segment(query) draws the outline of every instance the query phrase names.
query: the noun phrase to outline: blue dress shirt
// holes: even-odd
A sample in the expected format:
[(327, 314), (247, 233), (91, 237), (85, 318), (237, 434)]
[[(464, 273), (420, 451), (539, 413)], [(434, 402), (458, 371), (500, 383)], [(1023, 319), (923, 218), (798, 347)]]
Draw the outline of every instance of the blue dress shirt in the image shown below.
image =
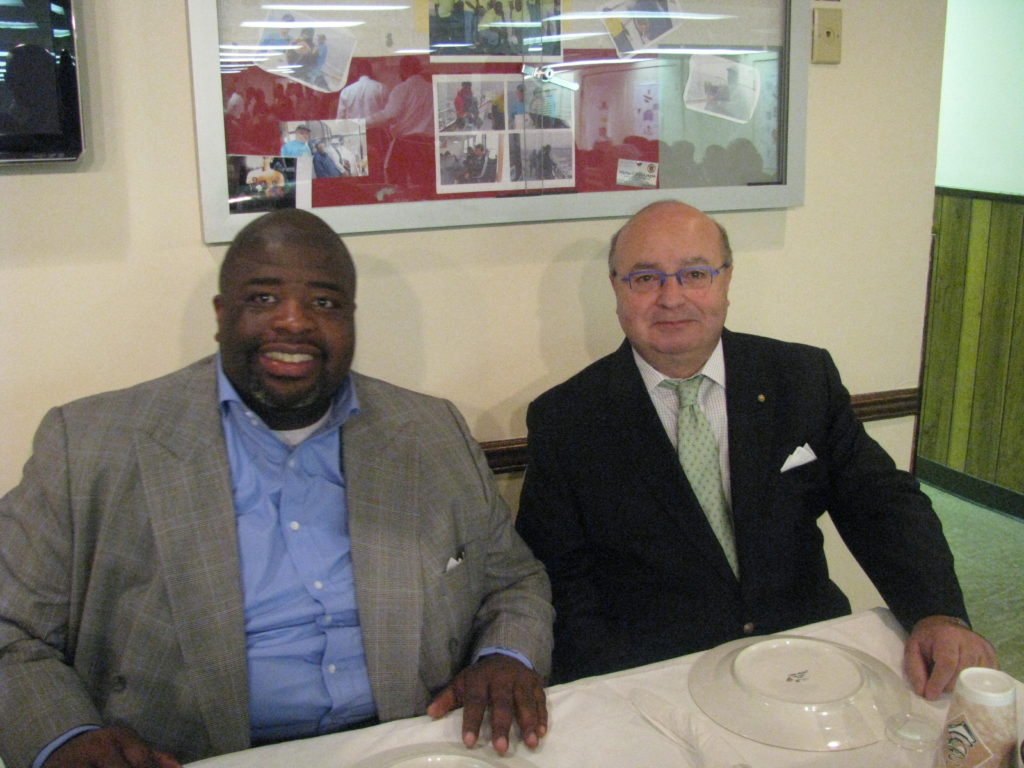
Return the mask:
[(257, 742), (311, 736), (330, 732), (375, 715), (356, 603), (341, 451), (341, 426), (358, 408), (358, 400), (350, 377), (336, 395), (326, 418), (311, 434), (293, 447), (284, 442), (242, 401), (218, 363), (219, 401), (230, 467), (237, 525), (244, 602), (252, 737)]

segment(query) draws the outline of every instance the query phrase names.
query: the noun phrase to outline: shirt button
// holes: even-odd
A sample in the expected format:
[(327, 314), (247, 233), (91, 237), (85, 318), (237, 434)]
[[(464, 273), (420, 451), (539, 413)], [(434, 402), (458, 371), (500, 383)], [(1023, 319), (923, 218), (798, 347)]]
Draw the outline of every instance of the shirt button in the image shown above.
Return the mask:
[(315, 589), (319, 590), (323, 589), (323, 585), (324, 586), (322, 581), (316, 580), (313, 585)]
[(743, 627), (743, 632), (748, 635), (754, 632), (755, 626), (753, 622), (747, 622)]
[(293, 459), (289, 459), (288, 464), (289, 468), (295, 468), (296, 464), (296, 461), (293, 457)]
[(336, 672), (336, 666), (333, 664), (329, 664), (327, 668), (327, 669), (330, 674), (335, 674)]
[(295, 531), (299, 530), (300, 526), (300, 524), (296, 521), (291, 521), (289, 525), (290, 529), (294, 531)]

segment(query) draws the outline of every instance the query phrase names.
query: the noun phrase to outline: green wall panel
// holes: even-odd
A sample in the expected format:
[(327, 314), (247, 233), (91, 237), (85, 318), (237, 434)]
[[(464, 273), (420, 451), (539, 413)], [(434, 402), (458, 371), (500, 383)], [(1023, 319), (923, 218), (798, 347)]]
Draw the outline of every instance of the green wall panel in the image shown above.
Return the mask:
[(963, 290), (970, 222), (971, 202), (967, 197), (939, 196), (936, 207), (936, 235), (930, 284), (925, 365), (922, 382), (922, 400), (918, 451), (924, 456), (946, 465), (957, 367), (957, 348), (963, 304)]
[(1024, 198), (940, 189), (936, 196), (934, 229), (935, 235), (929, 301), (918, 448), (918, 455), (968, 475), (1024, 493)]
[(1013, 489), (1024, 490), (1024, 235), (1017, 247), (1018, 270), (1016, 280), (1016, 296), (1009, 332), (1011, 336), (1009, 361), (1005, 387), (1006, 395), (1003, 409), (999, 456), (995, 481), (999, 485)]
[(971, 416), (971, 426), (965, 470), (968, 474), (994, 482), (997, 472), (1006, 383), (1009, 377), (1010, 346), (1017, 289), (1021, 231), (1024, 220), (1024, 206), (994, 202), (992, 210), (981, 322)]
[(969, 442), (974, 387), (976, 379), (976, 366), (981, 330), (982, 311), (985, 293), (985, 280), (991, 217), (991, 200), (972, 200), (962, 305), (961, 312), (962, 319), (958, 344), (951, 423), (947, 456), (947, 465), (961, 470), (965, 469)]

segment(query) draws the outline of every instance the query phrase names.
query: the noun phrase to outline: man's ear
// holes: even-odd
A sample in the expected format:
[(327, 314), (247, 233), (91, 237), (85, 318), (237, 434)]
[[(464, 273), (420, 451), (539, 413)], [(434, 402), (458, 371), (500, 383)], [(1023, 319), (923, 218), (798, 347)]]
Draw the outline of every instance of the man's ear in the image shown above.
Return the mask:
[(215, 341), (219, 342), (220, 330), (221, 322), (224, 309), (222, 296), (218, 294), (219, 295), (214, 296), (212, 302), (218, 327), (218, 331), (214, 334)]

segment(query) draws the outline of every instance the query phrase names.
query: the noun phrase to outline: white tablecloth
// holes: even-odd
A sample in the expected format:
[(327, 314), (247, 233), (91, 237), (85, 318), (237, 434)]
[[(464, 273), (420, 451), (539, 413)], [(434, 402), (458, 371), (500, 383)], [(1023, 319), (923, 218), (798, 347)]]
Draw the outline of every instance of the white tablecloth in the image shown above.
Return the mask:
[[(649, 691), (689, 711), (696, 725), (713, 743), (719, 738), (752, 768), (798, 767), (859, 768), (904, 768), (927, 764), (915, 753), (901, 749), (885, 740), (857, 749), (832, 752), (805, 752), (762, 745), (725, 730), (703, 715), (690, 696), (686, 679), (699, 653), (638, 668), (548, 688), (549, 731), (538, 749), (532, 752), (514, 741), (515, 752), (539, 768), (679, 768), (686, 765), (681, 748), (650, 725), (631, 704), (630, 695), (638, 689)], [(375, 753), (417, 743), (460, 742), (461, 709), (438, 721), (417, 717), (350, 732), (278, 744), (191, 763), (192, 768), (335, 768), (348, 766)], [(869, 653), (901, 674), (901, 664), (905, 633), (887, 610), (880, 608), (786, 632), (842, 643)], [(933, 704), (917, 698), (922, 713), (940, 726), (949, 703), (945, 698)], [(482, 754), (495, 755), (488, 745)]]

